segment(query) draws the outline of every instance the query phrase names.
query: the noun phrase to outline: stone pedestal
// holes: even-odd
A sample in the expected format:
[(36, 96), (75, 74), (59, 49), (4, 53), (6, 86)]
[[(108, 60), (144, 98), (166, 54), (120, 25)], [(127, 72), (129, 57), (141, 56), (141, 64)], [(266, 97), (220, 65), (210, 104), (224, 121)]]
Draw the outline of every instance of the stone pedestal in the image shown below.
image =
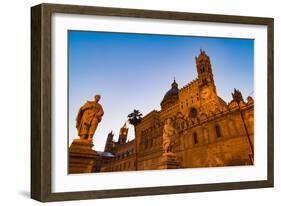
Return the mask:
[(95, 172), (96, 168), (96, 164), (99, 159), (99, 154), (98, 156), (97, 152), (92, 149), (93, 145), (92, 141), (79, 139), (74, 139), (69, 149), (69, 164), (68, 171), (70, 174), (79, 173), (90, 173)]
[(169, 152), (167, 153), (163, 153), (162, 157), (161, 157), (158, 165), (158, 169), (175, 169), (180, 168), (180, 163), (177, 158), (176, 154), (172, 153), (173, 152)]

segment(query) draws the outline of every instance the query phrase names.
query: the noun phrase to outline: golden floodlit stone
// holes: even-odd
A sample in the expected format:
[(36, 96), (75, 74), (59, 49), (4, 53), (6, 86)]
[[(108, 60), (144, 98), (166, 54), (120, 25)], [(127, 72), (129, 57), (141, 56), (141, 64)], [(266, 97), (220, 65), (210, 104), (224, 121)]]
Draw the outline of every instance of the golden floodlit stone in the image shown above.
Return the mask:
[[(159, 111), (154, 110), (147, 114), (142, 119), (140, 113), (137, 109), (127, 117), (130, 117), (129, 122), (134, 125), (135, 133), (135, 138), (127, 142), (128, 128), (126, 123), (121, 127), (118, 140), (114, 140), (113, 136), (113, 132), (109, 132), (106, 142), (104, 151), (98, 152), (99, 158), (92, 157), (93, 163), (91, 171), (102, 172), (165, 169), (185, 168), (214, 167), (245, 165), (254, 165), (254, 99), (248, 96), (245, 102), (240, 91), (235, 88), (232, 94), (233, 99), (228, 103), (218, 96), (213, 74), (212, 67), (210, 59), (204, 50), (200, 50), (200, 54), (195, 58), (197, 73), (197, 78), (179, 89), (175, 78), (170, 88), (166, 93), (160, 103), (161, 107)], [(94, 102), (88, 103), (81, 107), (77, 117), (77, 129), (81, 140), (90, 140), (94, 133), (103, 114), (103, 110), (96, 99)], [(74, 140), (76, 150), (70, 149), (70, 155), (84, 147), (82, 142), (77, 142)], [(81, 158), (80, 163), (85, 160), (91, 160), (85, 157), (91, 150), (87, 145), (86, 154), (79, 152)], [(87, 162), (83, 168), (87, 168), (91, 163)], [(88, 112), (84, 114), (85, 108), (89, 108)], [(88, 122), (94, 123), (89, 126)]]

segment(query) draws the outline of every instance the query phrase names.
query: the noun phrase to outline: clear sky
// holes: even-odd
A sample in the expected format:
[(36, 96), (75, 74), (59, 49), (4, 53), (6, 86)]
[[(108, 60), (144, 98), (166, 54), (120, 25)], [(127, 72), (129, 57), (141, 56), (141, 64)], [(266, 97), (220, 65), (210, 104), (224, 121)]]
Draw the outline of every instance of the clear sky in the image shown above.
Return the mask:
[[(231, 100), (231, 93), (234, 88), (238, 88), (242, 93), (245, 100), (248, 95), (253, 96), (254, 44), (254, 40), (226, 38), (217, 38), (182, 36), (170, 36), (150, 34), (132, 34), (84, 31), (69, 31), (68, 36), (69, 68), (69, 145), (77, 135), (77, 131), (75, 127), (75, 121), (76, 115), (80, 107), (88, 100), (92, 100), (96, 94), (100, 94), (101, 98), (100, 102), (105, 112), (102, 120), (98, 127), (94, 137), (95, 150), (103, 150), (108, 133), (113, 130), (115, 140), (117, 140), (120, 128), (127, 119), (127, 115), (135, 109), (139, 110), (145, 115), (154, 109), (160, 110), (160, 103), (165, 93), (170, 89), (174, 76), (180, 88), (197, 77), (195, 62), (195, 57), (200, 53), (200, 49), (204, 49), (210, 57), (216, 86), (218, 95), (228, 102)], [(133, 127), (129, 126), (129, 139), (134, 139)]]

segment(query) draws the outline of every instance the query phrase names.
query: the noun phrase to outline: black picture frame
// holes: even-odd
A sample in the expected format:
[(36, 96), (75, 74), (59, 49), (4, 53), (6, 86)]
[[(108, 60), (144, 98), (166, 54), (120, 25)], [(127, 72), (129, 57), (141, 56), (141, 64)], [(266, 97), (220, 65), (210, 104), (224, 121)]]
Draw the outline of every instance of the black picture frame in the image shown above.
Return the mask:
[[(242, 189), (273, 187), (274, 183), (274, 81), (273, 60), (274, 32), (274, 20), (269, 18), (206, 14), (162, 11), (142, 10), (85, 6), (71, 5), (47, 4), (41, 4), (31, 8), (31, 198), (44, 202), (101, 198), (150, 195), (212, 191)], [(200, 22), (215, 22), (239, 24), (260, 25), (265, 25), (267, 28), (267, 70), (268, 92), (267, 101), (268, 105), (267, 110), (268, 114), (267, 131), (267, 139), (268, 143), (267, 148), (267, 180), (224, 183), (207, 184), (172, 186), (142, 188), (87, 191), (57, 193), (53, 193), (51, 189), (51, 179), (52, 175), (51, 171), (51, 123), (52, 119), (51, 110), (51, 86), (51, 20), (51, 16), (55, 13), (61, 13), (85, 15), (115, 16), (154, 19), (159, 19), (178, 20)]]

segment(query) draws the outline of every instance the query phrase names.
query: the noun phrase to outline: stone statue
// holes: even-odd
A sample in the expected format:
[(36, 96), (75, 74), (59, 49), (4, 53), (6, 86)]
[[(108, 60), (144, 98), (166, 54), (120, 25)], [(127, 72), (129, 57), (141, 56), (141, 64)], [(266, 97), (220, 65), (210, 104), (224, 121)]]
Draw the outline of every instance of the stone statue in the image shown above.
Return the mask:
[(164, 153), (172, 152), (172, 148), (175, 142), (175, 137), (177, 133), (176, 129), (173, 127), (172, 122), (170, 118), (168, 118), (164, 126), (163, 133), (163, 141), (162, 145), (164, 150)]
[(101, 97), (100, 95), (96, 95), (94, 101), (88, 101), (80, 108), (76, 118), (76, 127), (78, 132), (78, 136), (82, 139), (86, 140), (90, 140), (92, 141), (93, 136), (96, 130), (98, 125), (101, 120), (104, 113), (102, 106), (98, 103)]

